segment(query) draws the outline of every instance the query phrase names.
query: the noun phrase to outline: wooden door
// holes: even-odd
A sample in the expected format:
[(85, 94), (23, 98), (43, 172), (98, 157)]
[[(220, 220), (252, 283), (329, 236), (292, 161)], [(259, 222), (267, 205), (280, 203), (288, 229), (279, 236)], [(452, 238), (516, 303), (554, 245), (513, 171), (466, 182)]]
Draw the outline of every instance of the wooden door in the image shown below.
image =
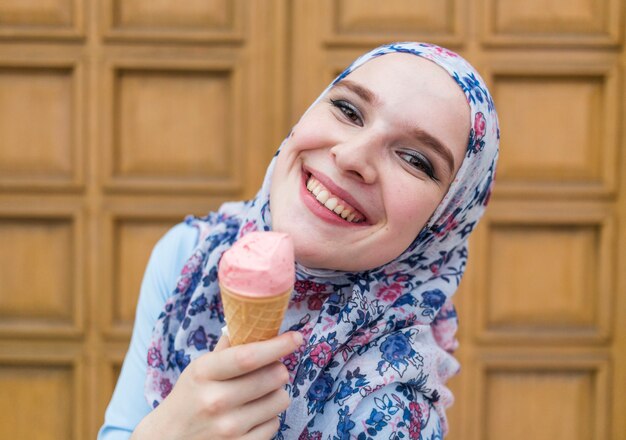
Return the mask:
[(74, 439), (95, 438), (129, 341), (139, 285), (149, 253), (159, 236), (189, 213), (204, 214), (224, 201), (252, 197), (261, 182), (266, 164), (289, 127), (335, 74), (359, 54), (379, 44), (399, 40), (429, 41), (455, 49), (475, 64), (492, 87), (504, 134), (497, 186), (486, 218), (473, 238), (468, 272), (457, 297), (461, 322), (459, 358), (464, 371), (451, 382), (458, 401), (450, 411), (452, 439), (624, 439), (626, 431), (626, 326), (626, 221), (626, 177), (624, 0), (571, 1), (453, 0), (207, 0), (192, 2), (155, 2), (151, 0), (51, 0), (41, 3), (4, 0), (0, 1), (0, 438)]
[(285, 126), (276, 90), (285, 52), (285, 40), (278, 37), (286, 19), (276, 15), (271, 1), (237, 1), (155, 2), (148, 0), (55, 0), (36, 2), (0, 0), (0, 439), (94, 439), (129, 342), (140, 281), (151, 249), (165, 231), (191, 213), (202, 215), (226, 201), (248, 198), (255, 193)]

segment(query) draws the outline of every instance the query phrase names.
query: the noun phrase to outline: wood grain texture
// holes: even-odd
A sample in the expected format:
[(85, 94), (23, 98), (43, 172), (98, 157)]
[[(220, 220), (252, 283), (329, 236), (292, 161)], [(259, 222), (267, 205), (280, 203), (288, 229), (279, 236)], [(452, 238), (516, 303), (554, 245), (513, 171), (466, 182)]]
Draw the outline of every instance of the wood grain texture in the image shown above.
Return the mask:
[(620, 0), (551, 0), (547, 1), (537, 0), (518, 2), (511, 0), (482, 0), (482, 15), (483, 39), (487, 44), (497, 46), (523, 46), (527, 45), (548, 46), (558, 45), (563, 46), (573, 45), (594, 46), (618, 46), (623, 35), (623, 23), (624, 3)]
[(0, 3), (0, 39), (4, 38), (37, 40), (78, 39), (84, 36), (84, 0), (40, 0), (36, 1), (30, 0), (25, 1), (17, 0), (5, 0)]

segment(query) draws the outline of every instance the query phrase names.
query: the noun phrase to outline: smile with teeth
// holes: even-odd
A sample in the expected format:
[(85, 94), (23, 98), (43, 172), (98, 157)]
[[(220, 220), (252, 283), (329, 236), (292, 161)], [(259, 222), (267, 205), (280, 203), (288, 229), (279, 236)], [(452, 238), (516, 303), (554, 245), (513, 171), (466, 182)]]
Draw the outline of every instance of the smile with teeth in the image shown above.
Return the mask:
[(364, 216), (353, 207), (340, 198), (334, 195), (314, 177), (311, 175), (306, 183), (307, 190), (314, 195), (318, 202), (338, 216), (351, 223), (359, 223), (365, 220)]

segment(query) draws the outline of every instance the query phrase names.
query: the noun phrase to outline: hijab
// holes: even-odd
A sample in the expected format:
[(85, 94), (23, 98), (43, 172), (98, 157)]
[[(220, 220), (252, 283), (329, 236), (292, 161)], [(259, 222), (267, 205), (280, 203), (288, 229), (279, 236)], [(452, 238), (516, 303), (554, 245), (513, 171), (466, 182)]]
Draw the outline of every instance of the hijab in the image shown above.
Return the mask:
[[(483, 213), (492, 189), (498, 153), (499, 129), (493, 101), (481, 77), (467, 61), (451, 51), (431, 44), (408, 42), (383, 45), (359, 57), (333, 81), (312, 106), (320, 100), (332, 86), (371, 59), (390, 53), (405, 53), (429, 59), (448, 72), (465, 94), (471, 113), (470, 130), (464, 160), (446, 194), (427, 223), (409, 247), (393, 261), (371, 270), (352, 272), (308, 268), (296, 263), (296, 283), (280, 332), (294, 330), (302, 333), (305, 343), (299, 350), (282, 359), (290, 373), (290, 382), (286, 387), (292, 399), (291, 405), (281, 416), (281, 426), (275, 438), (347, 438), (360, 428), (352, 419), (356, 410), (373, 418), (386, 405), (388, 414), (401, 409), (410, 416), (420, 409), (411, 405), (412, 396), (419, 393), (439, 415), (443, 432), (447, 431), (445, 409), (454, 399), (444, 382), (458, 371), (459, 365), (450, 353), (456, 346), (457, 315), (450, 299), (456, 290), (464, 272), (468, 255), (467, 240)], [(217, 279), (217, 268), (221, 255), (238, 239), (251, 231), (272, 229), (269, 189), (276, 160), (276, 155), (268, 168), (263, 184), (255, 198), (245, 202), (227, 203), (205, 217), (188, 217), (185, 222), (199, 229), (199, 241), (178, 279), (175, 289), (157, 320), (148, 352), (145, 395), (151, 407), (156, 407), (169, 393), (180, 374), (191, 361), (214, 347), (225, 324)], [(399, 428), (397, 424), (377, 423), (368, 433), (392, 434)], [(394, 401), (367, 398), (385, 387), (395, 387)]]

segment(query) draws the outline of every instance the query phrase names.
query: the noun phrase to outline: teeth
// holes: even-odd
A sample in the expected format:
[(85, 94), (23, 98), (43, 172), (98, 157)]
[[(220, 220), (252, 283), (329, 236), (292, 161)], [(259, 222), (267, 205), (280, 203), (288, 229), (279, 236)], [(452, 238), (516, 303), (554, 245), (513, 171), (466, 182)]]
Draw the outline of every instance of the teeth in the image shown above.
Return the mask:
[(318, 181), (312, 176), (307, 180), (306, 186), (307, 190), (315, 196), (318, 201), (328, 209), (349, 222), (357, 223), (362, 221), (362, 218), (357, 218), (357, 214), (353, 212), (351, 207), (343, 205), (340, 200), (334, 197), (331, 197), (331, 193)]
[(338, 203), (337, 199), (333, 198), (331, 198), (327, 200), (324, 205), (330, 210), (333, 212)]
[(328, 199), (330, 195), (328, 191), (324, 190), (323, 190), (319, 192), (316, 197), (319, 202), (323, 204), (325, 204)]

